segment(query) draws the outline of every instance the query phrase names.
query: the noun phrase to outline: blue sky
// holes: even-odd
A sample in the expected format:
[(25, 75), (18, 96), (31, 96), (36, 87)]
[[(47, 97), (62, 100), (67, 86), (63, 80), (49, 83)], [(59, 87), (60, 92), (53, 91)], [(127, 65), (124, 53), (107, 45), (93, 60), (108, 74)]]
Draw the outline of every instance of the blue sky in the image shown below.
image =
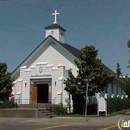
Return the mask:
[(0, 62), (6, 62), (8, 66), (8, 71), (12, 72), (45, 38), (45, 31), (44, 27), (54, 22), (54, 17), (50, 14), (52, 14), (56, 8), (60, 14), (58, 17), (58, 23), (67, 30), (66, 33), (66, 43), (74, 46), (78, 48), (81, 48), (88, 44), (96, 46), (99, 51), (98, 57), (110, 68), (114, 71), (116, 70), (116, 63), (120, 64), (123, 74), (130, 74), (130, 69), (127, 68), (128, 63), (130, 56), (129, 51), (127, 47), (127, 42), (130, 38), (130, 0), (0, 0)]

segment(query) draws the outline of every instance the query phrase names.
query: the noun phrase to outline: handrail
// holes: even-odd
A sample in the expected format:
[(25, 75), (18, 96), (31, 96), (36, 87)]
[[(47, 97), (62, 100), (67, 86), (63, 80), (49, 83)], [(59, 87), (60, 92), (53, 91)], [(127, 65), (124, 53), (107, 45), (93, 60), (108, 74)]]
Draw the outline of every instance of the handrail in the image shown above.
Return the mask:
[[(33, 100), (32, 100), (32, 103), (30, 103), (30, 99), (15, 99), (15, 101), (14, 102), (18, 105), (19, 108), (37, 108), (38, 109), (41, 108), (40, 104), (45, 104), (43, 105), (44, 108), (48, 108), (48, 107), (50, 108), (52, 102), (51, 102), (51, 100), (48, 103), (42, 103), (42, 100), (38, 101), (41, 102), (41, 103), (33, 102)], [(35, 100), (34, 101), (35, 101)], [(45, 106), (45, 107), (44, 106)]]

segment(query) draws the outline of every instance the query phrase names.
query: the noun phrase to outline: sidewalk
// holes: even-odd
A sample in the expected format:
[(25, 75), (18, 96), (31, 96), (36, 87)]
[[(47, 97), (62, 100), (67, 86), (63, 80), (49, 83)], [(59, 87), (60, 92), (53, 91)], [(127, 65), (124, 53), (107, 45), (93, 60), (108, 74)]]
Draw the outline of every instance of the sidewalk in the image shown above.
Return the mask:
[(73, 126), (77, 125), (79, 126), (83, 125), (88, 126), (103, 126), (117, 124), (119, 119), (121, 119), (121, 118), (129, 120), (130, 119), (130, 115), (116, 115), (118, 116), (106, 117), (91, 117), (87, 118), (88, 120), (89, 121), (85, 122), (85, 118), (81, 117), (63, 117), (47, 118), (0, 118), (0, 123), (34, 123), (50, 125), (69, 125)]

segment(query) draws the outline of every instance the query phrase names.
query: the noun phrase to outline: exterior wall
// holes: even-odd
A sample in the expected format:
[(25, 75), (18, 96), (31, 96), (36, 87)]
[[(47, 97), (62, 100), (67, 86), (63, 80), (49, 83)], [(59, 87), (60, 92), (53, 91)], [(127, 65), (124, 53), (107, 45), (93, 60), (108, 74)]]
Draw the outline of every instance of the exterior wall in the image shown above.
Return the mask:
[(24, 69), (21, 71), (23, 71), (20, 75), (21, 78), (23, 78), (23, 82), (22, 93), (22, 103), (24, 104), (28, 104), (29, 103), (30, 95), (30, 79), (31, 71), (29, 70)]
[(62, 97), (63, 91), (62, 87), (63, 89), (63, 85), (62, 81), (59, 80), (60, 77), (63, 77), (63, 68), (65, 67), (58, 67), (58, 69), (57, 70), (53, 70), (52, 73), (53, 76), (52, 81), (52, 102), (53, 104), (57, 104), (61, 102), (62, 102)]
[[(61, 48), (56, 44), (52, 45), (48, 47), (47, 47), (43, 53), (29, 66), (23, 67), (20, 68), (20, 75), (19, 79), (22, 79), (21, 85), (22, 83), (22, 88), (21, 90), (18, 90), (19, 86), (18, 85), (19, 82), (17, 81), (15, 85), (16, 89), (16, 93), (19, 91), (21, 92), (21, 96), (19, 98), (22, 99), (22, 104), (28, 104), (30, 99), (30, 80), (32, 77), (30, 76), (33, 76), (33, 78), (38, 78), (37, 76), (40, 75), (41, 75), (41, 76), (40, 78), (51, 78), (52, 80), (51, 87), (52, 91), (51, 102), (55, 104), (57, 104), (61, 102), (62, 101), (64, 105), (67, 105), (69, 97), (68, 93), (64, 90), (64, 87), (63, 80), (59, 80), (60, 77), (67, 77), (67, 71), (70, 67), (71, 68), (74, 70), (72, 71), (75, 75), (77, 70), (77, 69), (73, 63), (73, 61), (75, 57), (70, 56), (70, 55), (63, 51), (63, 48)], [(41, 67), (43, 68), (43, 72), (41, 73), (39, 73), (39, 67)], [(46, 76), (48, 77), (42, 76), (43, 75), (50, 75), (51, 73), (51, 76)], [(15, 98), (17, 99), (18, 97), (15, 94)], [(61, 92), (63, 93), (59, 94), (57, 94)]]
[(108, 97), (111, 97), (112, 92), (111, 85), (112, 84), (108, 84), (108, 90), (107, 88)]
[(121, 89), (119, 85), (118, 90), (118, 95), (122, 96), (121, 95)]
[[(73, 99), (69, 99), (69, 95), (65, 90), (64, 92), (65, 85), (64, 85), (62, 80), (59, 80), (60, 77), (66, 77), (67, 79), (67, 70), (71, 68), (72, 68), (72, 71), (75, 76), (77, 75), (77, 68), (74, 64), (74, 61), (75, 57), (68, 52), (61, 46), (56, 43), (51, 42), (48, 47), (48, 44), (43, 47), (34, 55), (32, 59), (29, 59), (28, 63), (26, 63), (27, 67), (24, 67), (20, 68), (20, 75), (18, 79), (16, 80), (17, 82), (14, 85), (13, 89), (13, 93), (15, 93), (15, 99), (22, 99), (22, 103), (25, 104), (29, 103), (30, 95), (30, 80), (31, 76), (38, 75), (44, 75), (51, 74), (51, 76), (46, 76), (48, 77), (42, 76), (39, 78), (51, 78), (52, 80), (51, 87), (52, 91), (52, 95), (51, 102), (55, 104), (57, 104), (61, 102), (62, 99), (64, 105), (68, 105), (68, 102), (71, 102), (71, 107), (73, 103), (72, 100)], [(112, 92), (112, 88), (110, 83), (107, 88), (108, 97), (111, 97), (111, 93), (117, 95), (117, 89), (115, 85), (113, 87), (113, 93)], [(90, 103), (92, 103), (92, 104), (96, 102), (96, 99), (94, 95), (90, 100), (91, 100)], [(39, 67), (43, 67), (43, 72), (41, 73), (39, 73)], [(118, 89), (119, 93), (121, 93), (121, 89)], [(22, 79), (22, 81), (18, 81), (19, 79)], [(20, 92), (20, 94), (17, 94), (17, 92)], [(63, 92), (61, 94), (57, 94), (61, 92)], [(122, 93), (125, 95), (125, 92)], [(34, 78), (38, 78), (37, 76)], [(21, 90), (21, 86), (22, 84), (22, 88)], [(105, 92), (101, 93), (104, 94)]]
[[(50, 35), (54, 37), (56, 39), (62, 43), (65, 43), (65, 32), (60, 29), (47, 29), (46, 32), (45, 37), (48, 37)], [(62, 38), (61, 36), (62, 33)], [(52, 33), (53, 31), (53, 35)]]
[[(59, 41), (59, 29), (47, 29), (45, 34), (45, 38), (49, 36), (50, 34), (52, 36)], [(53, 34), (51, 33), (53, 30)]]
[(37, 63), (43, 62), (47, 62), (47, 65), (53, 65), (53, 67), (57, 67), (61, 64), (66, 67), (64, 68), (66, 69), (72, 68), (74, 70), (72, 71), (74, 75), (77, 75), (77, 68), (74, 64), (74, 61), (75, 57), (73, 56), (71, 56), (65, 52), (63, 48), (55, 44), (53, 44), (47, 48), (32, 64), (29, 68), (32, 66), (36, 66)]
[[(111, 98), (112, 94), (115, 94), (114, 95), (114, 97), (117, 97), (117, 94), (120, 99), (123, 94), (124, 99), (126, 94), (122, 89), (121, 91), (121, 87), (119, 85), (118, 88), (118, 93), (117, 90), (117, 85), (115, 82), (113, 85), (113, 93), (112, 92), (112, 84), (111, 83), (107, 85), (107, 92), (108, 96), (106, 97)], [(89, 104), (96, 104), (97, 102), (96, 96), (90, 96), (89, 99)], [(104, 91), (99, 95), (105, 97), (105, 95), (106, 91)], [(120, 92), (122, 91), (122, 93)]]
[[(65, 32), (60, 29), (59, 31), (60, 35), (59, 36), (59, 40), (61, 43), (65, 43)], [(61, 36), (61, 34), (62, 34), (62, 35)]]
[(114, 97), (117, 97), (117, 86), (114, 82), (113, 87), (113, 91)]
[(122, 95), (124, 95), (125, 97), (126, 93), (123, 89), (123, 91)]

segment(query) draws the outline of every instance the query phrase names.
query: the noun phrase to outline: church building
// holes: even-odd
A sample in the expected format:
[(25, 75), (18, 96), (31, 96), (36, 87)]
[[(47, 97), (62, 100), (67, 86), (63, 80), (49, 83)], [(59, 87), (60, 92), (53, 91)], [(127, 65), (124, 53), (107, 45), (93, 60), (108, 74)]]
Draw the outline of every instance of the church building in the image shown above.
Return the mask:
[[(17, 100), (17, 103), (21, 104), (42, 103), (48, 103), (57, 104), (61, 102), (67, 106), (69, 102), (72, 106), (72, 98), (70, 94), (64, 90), (65, 86), (64, 82), (63, 84), (64, 79), (66, 79), (68, 74), (68, 70), (71, 69), (74, 75), (77, 75), (77, 70), (78, 70), (74, 62), (74, 59), (79, 57), (78, 56), (79, 49), (76, 48), (70, 45), (65, 42), (65, 34), (66, 30), (57, 23), (57, 15), (59, 14), (55, 9), (55, 12), (51, 15), (54, 15), (54, 23), (46, 27), (45, 28), (45, 38), (43, 42), (39, 44), (37, 48), (15, 69), (11, 75), (14, 80), (13, 85), (13, 89), (12, 93), (14, 96), (15, 100)], [(106, 93), (108, 93), (108, 96), (112, 96), (112, 94), (115, 96), (125, 96), (125, 93), (120, 87), (113, 83), (114, 84), (109, 84), (107, 88)], [(94, 97), (90, 98), (90, 103), (94, 103)], [(113, 73), (115, 73), (109, 69), (109, 68), (104, 65), (104, 67)]]

